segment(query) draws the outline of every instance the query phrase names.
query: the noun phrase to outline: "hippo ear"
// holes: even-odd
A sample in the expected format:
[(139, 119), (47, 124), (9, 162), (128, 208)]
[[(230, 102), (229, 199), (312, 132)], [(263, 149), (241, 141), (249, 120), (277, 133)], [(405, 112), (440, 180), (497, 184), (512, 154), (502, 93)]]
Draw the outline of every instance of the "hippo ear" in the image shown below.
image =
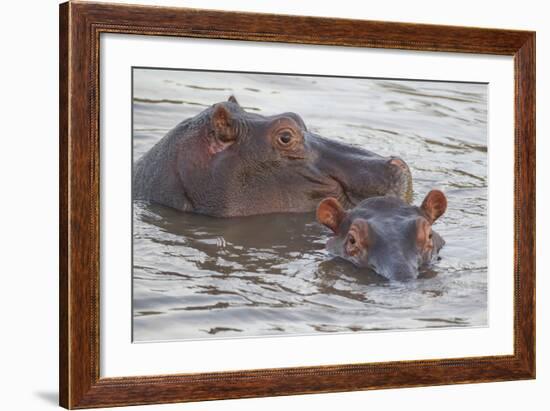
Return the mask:
[(227, 101), (235, 104), (240, 105), (237, 100), (235, 96), (233, 95), (231, 95), (228, 99)]
[(321, 201), (317, 208), (316, 215), (318, 222), (330, 228), (333, 232), (337, 233), (340, 225), (346, 214), (346, 213), (342, 206), (336, 198), (329, 197)]
[(211, 119), (212, 127), (216, 135), (221, 141), (225, 142), (229, 142), (235, 140), (236, 136), (233, 126), (233, 121), (230, 113), (227, 109), (223, 104), (217, 104), (214, 109)]
[(422, 203), (421, 208), (425, 213), (430, 223), (434, 223), (439, 217), (445, 213), (447, 206), (447, 201), (446, 197), (442, 191), (438, 190), (431, 190), (424, 199)]

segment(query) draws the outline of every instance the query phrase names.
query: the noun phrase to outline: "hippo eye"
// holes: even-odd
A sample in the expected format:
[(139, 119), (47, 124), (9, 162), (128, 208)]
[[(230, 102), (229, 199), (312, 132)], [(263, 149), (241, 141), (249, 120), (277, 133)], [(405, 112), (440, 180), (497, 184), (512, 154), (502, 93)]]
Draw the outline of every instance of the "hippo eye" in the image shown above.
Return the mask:
[(292, 140), (292, 135), (290, 132), (286, 131), (281, 133), (280, 133), (278, 137), (279, 142), (283, 145), (288, 145)]
[(429, 237), (429, 239), (432, 239), (432, 232), (430, 232)]
[(350, 233), (347, 239), (347, 242), (345, 248), (348, 255), (353, 256), (357, 255), (360, 251), (359, 241), (354, 235)]

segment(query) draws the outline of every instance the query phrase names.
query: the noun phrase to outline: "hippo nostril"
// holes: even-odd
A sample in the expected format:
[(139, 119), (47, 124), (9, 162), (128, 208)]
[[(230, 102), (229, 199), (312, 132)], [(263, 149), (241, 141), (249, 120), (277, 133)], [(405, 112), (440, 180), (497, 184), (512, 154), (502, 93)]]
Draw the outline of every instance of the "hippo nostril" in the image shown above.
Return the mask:
[(389, 160), (389, 164), (390, 164), (397, 167), (401, 170), (405, 172), (409, 172), (409, 169), (406, 163), (401, 159), (397, 157), (393, 157)]
[(400, 281), (405, 281), (418, 278), (418, 267), (414, 264), (408, 261), (401, 261), (397, 262), (393, 261), (387, 268), (388, 274), (388, 278), (393, 279)]
[(397, 185), (399, 188), (396, 194), (407, 202), (410, 203), (412, 200), (413, 187), (412, 180), (412, 175), (407, 163), (398, 157), (391, 157), (387, 164), (392, 168), (392, 173), (399, 182)]
[(408, 271), (401, 271), (395, 272), (391, 278), (395, 279), (399, 281), (405, 281), (412, 280), (418, 278), (418, 272), (410, 271), (406, 270)]

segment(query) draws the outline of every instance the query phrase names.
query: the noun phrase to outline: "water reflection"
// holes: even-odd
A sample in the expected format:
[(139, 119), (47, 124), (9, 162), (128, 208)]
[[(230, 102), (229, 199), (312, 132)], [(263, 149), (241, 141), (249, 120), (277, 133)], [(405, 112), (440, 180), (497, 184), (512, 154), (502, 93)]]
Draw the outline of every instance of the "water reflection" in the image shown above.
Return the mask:
[(314, 214), (275, 214), (226, 219), (184, 213), (162, 206), (136, 202), (137, 216), (144, 224), (154, 226), (159, 230), (142, 237), (136, 234), (135, 239), (144, 239), (163, 246), (181, 246), (195, 251), (195, 266), (200, 269), (216, 271), (228, 275), (244, 271), (257, 272), (269, 272), (273, 274), (285, 272), (285, 265), (299, 258), (303, 259), (310, 257), (313, 261), (317, 255), (324, 259), (324, 244), (327, 239), (325, 229), (315, 222)]

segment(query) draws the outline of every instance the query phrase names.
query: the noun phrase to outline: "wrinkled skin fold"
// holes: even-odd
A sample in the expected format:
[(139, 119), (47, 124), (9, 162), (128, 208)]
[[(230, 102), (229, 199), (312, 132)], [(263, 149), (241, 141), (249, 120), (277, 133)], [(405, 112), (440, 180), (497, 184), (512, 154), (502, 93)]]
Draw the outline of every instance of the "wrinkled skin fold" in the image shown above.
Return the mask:
[(232, 95), (228, 101), (215, 104), (196, 116), (181, 122), (135, 163), (133, 177), (133, 199), (150, 201), (184, 211), (219, 217), (230, 217), (281, 212), (313, 212), (320, 200), (326, 197), (334, 197), (347, 207), (352, 207), (364, 198), (391, 194), (409, 202), (412, 192), (412, 178), (407, 164), (398, 157), (384, 157), (363, 149), (329, 140), (308, 130), (303, 120), (295, 112), (268, 116), (246, 112)]
[(401, 199), (393, 196), (375, 197), (361, 201), (357, 206), (347, 212), (337, 198), (328, 198), (321, 201), (317, 209), (317, 221), (331, 229), (334, 234), (327, 242), (327, 249), (331, 254), (344, 259), (361, 268), (367, 268), (390, 280), (404, 281), (419, 278), (419, 268), (427, 265), (437, 258), (439, 252), (445, 243), (441, 236), (432, 229), (432, 225), (446, 212), (447, 200), (443, 192), (433, 189), (426, 196), (421, 206), (410, 205)]

